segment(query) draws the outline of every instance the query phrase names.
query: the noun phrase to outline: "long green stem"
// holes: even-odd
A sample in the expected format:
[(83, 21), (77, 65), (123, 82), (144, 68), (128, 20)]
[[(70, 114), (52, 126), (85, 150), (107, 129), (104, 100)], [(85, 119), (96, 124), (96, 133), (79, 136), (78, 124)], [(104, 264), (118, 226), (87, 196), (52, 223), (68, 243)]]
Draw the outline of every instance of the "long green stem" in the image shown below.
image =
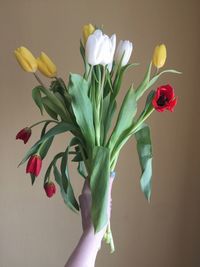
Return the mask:
[(91, 65), (87, 75), (86, 78), (87, 82), (91, 77), (92, 71), (93, 70), (93, 66)]
[(42, 123), (47, 122), (52, 122), (59, 123), (59, 121), (53, 120), (43, 120), (41, 121), (33, 124), (28, 128), (32, 128)]
[(96, 104), (97, 104), (96, 109), (97, 107), (97, 116), (98, 120), (96, 130), (96, 134), (97, 144), (99, 147), (100, 143), (101, 127), (101, 116), (103, 101), (103, 92), (105, 80), (106, 74), (106, 68), (107, 67), (103, 66), (103, 71), (102, 75), (101, 84), (100, 88), (98, 92), (98, 100)]
[(33, 73), (37, 81), (46, 89), (46, 87), (42, 81), (36, 73)]

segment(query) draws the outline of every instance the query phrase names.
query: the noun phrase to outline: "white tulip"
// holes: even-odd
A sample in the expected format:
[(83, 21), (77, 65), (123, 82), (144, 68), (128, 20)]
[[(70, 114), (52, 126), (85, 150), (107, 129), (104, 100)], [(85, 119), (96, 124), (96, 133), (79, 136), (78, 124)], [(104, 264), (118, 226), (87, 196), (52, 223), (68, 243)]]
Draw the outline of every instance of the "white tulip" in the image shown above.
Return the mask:
[(94, 33), (89, 36), (87, 42), (86, 41), (85, 54), (86, 60), (90, 65), (94, 66), (99, 64), (104, 65), (104, 66), (113, 62), (113, 60), (116, 44), (116, 36), (117, 35), (113, 34), (110, 39), (107, 35), (103, 34), (101, 30), (96, 30)]
[[(119, 64), (122, 59), (121, 66), (123, 66), (127, 65), (128, 62), (131, 56), (132, 51), (133, 47), (133, 44), (129, 41), (127, 40), (123, 41), (121, 40), (118, 45), (115, 56), (115, 60), (116, 64)], [(123, 55), (123, 60), (122, 58)]]

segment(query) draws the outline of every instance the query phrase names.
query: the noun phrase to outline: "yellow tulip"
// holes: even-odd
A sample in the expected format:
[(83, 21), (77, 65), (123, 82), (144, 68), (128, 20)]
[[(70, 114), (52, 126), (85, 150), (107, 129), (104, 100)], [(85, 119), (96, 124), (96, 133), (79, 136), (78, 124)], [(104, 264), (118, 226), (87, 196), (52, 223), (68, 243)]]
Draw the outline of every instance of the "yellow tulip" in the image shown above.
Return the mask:
[(57, 70), (56, 66), (48, 56), (43, 52), (41, 52), (41, 54), (39, 58), (37, 58), (38, 68), (41, 73), (46, 76), (50, 78), (55, 77), (57, 72)]
[(153, 64), (154, 64), (156, 68), (160, 68), (164, 66), (167, 56), (166, 46), (163, 44), (156, 46), (154, 51), (153, 58)]
[(24, 71), (29, 72), (35, 73), (37, 69), (38, 65), (37, 66), (37, 61), (35, 57), (33, 55), (27, 48), (22, 46), (22, 47), (17, 48), (14, 52), (17, 60), (19, 64), (22, 68)]
[(91, 24), (87, 24), (89, 25), (84, 25), (83, 30), (83, 37), (84, 45), (85, 45), (89, 36), (95, 31), (95, 27)]

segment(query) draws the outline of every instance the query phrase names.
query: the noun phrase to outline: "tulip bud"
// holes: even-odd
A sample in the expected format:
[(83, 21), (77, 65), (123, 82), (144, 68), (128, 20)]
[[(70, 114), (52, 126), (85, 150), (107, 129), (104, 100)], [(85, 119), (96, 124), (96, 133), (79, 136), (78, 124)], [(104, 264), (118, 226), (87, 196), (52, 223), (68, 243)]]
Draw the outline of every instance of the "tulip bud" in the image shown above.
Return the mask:
[(154, 65), (156, 68), (160, 68), (164, 66), (166, 59), (167, 55), (166, 46), (163, 44), (156, 46), (154, 52), (153, 56), (153, 60), (152, 60)]
[(50, 78), (55, 77), (57, 72), (57, 70), (56, 66), (48, 56), (43, 52), (41, 52), (41, 54), (39, 58), (37, 58), (38, 68), (41, 73), (46, 76)]
[(27, 48), (22, 46), (22, 47), (17, 48), (14, 52), (17, 60), (19, 64), (22, 68), (24, 71), (29, 72), (35, 73), (37, 69), (37, 61), (35, 57), (33, 55)]
[(133, 44), (129, 41), (127, 40), (123, 41), (121, 40), (118, 45), (115, 56), (115, 60), (116, 64), (119, 64), (121, 60), (121, 66), (124, 66), (128, 64), (129, 59), (130, 59), (133, 47)]
[(25, 145), (28, 141), (30, 137), (32, 132), (31, 129), (32, 128), (27, 127), (25, 128), (24, 128), (17, 133), (16, 138), (16, 139), (20, 139), (24, 141), (24, 143)]
[(85, 52), (86, 60), (90, 65), (94, 66), (100, 64), (105, 66), (113, 62), (113, 58), (115, 50), (116, 42), (116, 36), (117, 35), (113, 34), (110, 39), (107, 35), (103, 34), (101, 30), (96, 30), (94, 33), (89, 36), (87, 41), (86, 44)]
[(29, 159), (26, 169), (26, 173), (30, 173), (36, 176), (38, 176), (40, 172), (42, 165), (42, 160), (40, 156), (41, 155), (36, 155), (36, 154), (32, 156)]
[(84, 46), (86, 43), (88, 38), (95, 30), (94, 26), (91, 24), (87, 24), (89, 25), (84, 25), (83, 30), (83, 36)]
[(45, 182), (44, 189), (46, 193), (47, 197), (51, 198), (56, 192), (56, 188), (54, 183), (52, 182), (47, 182), (46, 184)]

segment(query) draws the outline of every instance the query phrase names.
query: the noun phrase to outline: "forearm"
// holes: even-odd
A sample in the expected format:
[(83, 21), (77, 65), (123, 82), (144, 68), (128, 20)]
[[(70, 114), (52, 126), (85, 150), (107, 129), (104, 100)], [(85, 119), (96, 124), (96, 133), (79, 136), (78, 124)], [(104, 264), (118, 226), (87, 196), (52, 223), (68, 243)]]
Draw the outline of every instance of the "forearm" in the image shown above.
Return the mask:
[[(79, 197), (82, 221), (83, 233), (78, 243), (70, 257), (64, 267), (94, 267), (96, 258), (98, 252), (101, 247), (102, 240), (107, 228), (107, 225), (97, 233), (94, 233), (94, 229), (91, 218), (91, 194), (88, 181), (86, 180), (83, 187), (82, 193)], [(111, 193), (112, 183), (114, 178), (114, 174), (111, 175), (108, 197), (108, 205), (107, 209), (108, 215), (108, 221), (110, 220), (111, 206)]]
[(97, 254), (101, 246), (101, 242), (103, 238), (104, 234), (106, 230), (106, 227), (99, 232), (95, 234), (93, 228), (91, 228), (86, 231), (84, 231), (77, 245), (69, 259), (66, 264), (65, 267), (94, 267)]

